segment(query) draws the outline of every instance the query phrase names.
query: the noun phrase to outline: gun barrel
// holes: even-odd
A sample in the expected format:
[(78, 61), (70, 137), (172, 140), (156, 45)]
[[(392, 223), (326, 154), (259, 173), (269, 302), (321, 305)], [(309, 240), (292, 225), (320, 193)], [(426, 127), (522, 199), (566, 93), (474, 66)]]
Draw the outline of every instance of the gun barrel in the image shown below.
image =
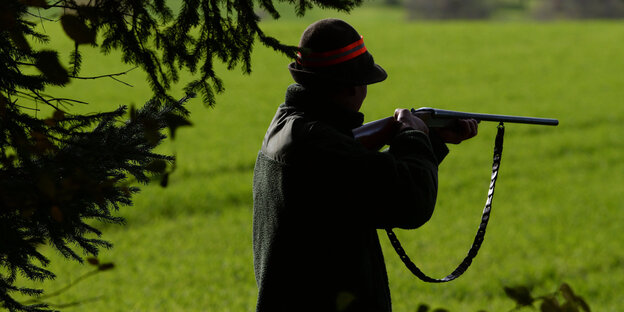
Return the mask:
[(454, 111), (439, 109), (425, 107), (417, 110), (412, 110), (413, 113), (419, 113), (419, 112), (431, 114), (431, 120), (440, 119), (475, 119), (481, 121), (490, 121), (501, 122), (518, 123), (542, 125), (548, 125), (555, 126), (559, 124), (558, 119), (547, 118), (529, 117), (519, 116), (503, 115), (489, 114), (475, 113)]

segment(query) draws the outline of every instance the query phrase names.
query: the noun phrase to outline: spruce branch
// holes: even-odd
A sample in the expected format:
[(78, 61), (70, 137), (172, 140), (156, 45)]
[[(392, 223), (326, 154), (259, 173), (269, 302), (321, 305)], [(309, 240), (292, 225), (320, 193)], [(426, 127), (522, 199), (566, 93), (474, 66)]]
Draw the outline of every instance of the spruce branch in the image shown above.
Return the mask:
[(70, 75), (69, 77), (73, 79), (88, 80), (98, 79), (105, 78), (110, 78), (116, 81), (128, 86), (133, 87), (133, 86), (115, 77), (125, 75), (128, 73), (133, 70), (137, 68), (137, 66), (136, 66), (132, 68), (122, 72), (110, 74), (106, 74), (95, 76), (80, 76)]

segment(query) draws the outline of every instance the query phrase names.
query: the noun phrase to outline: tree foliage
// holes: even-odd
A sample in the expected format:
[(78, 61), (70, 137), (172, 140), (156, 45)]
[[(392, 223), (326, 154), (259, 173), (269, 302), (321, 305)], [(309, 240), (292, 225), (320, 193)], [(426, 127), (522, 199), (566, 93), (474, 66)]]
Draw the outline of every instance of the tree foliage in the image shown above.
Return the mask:
[[(12, 311), (44, 311), (49, 309), (44, 303), (24, 304), (12, 298), (16, 292), (38, 297), (43, 290), (16, 286), (18, 275), (37, 281), (55, 278), (53, 273), (45, 268), (50, 261), (37, 249), (42, 243), (51, 245), (67, 258), (82, 262), (81, 253), (96, 255), (99, 249), (110, 247), (110, 243), (100, 237), (102, 232), (87, 222), (94, 220), (123, 224), (123, 219), (114, 215), (121, 206), (132, 204), (132, 197), (139, 189), (128, 182), (132, 178), (145, 184), (154, 175), (161, 175), (161, 185), (167, 184), (167, 169), (174, 160), (171, 156), (154, 153), (153, 149), (167, 137), (161, 131), (168, 128), (172, 138), (178, 127), (190, 124), (184, 102), (195, 93), (201, 94), (203, 101), (211, 106), (215, 103), (214, 94), (225, 89), (213, 66), (215, 62), (224, 62), (229, 70), (240, 66), (248, 74), (251, 70), (250, 57), (255, 40), (291, 57), (297, 49), (263, 33), (254, 10), (262, 9), (275, 18), (280, 17), (272, 0), (183, 0), (179, 12), (174, 12), (164, 0), (2, 0), (0, 4), (0, 306)], [(45, 91), (51, 86), (65, 87), (71, 80), (98, 78), (81, 76), (82, 52), (83, 45), (97, 46), (105, 54), (115, 50), (120, 51), (123, 62), (142, 69), (153, 92), (153, 98), (139, 109), (122, 106), (111, 111), (88, 115), (72, 114), (70, 104), (83, 101), (58, 97)], [(59, 52), (48, 47), (51, 38), (37, 30), (37, 23), (60, 23), (65, 33), (74, 43), (68, 68), (60, 62)], [(313, 6), (349, 11), (362, 0), (280, 0), (292, 4), (297, 14), (302, 15)], [(195, 78), (183, 88), (188, 96), (179, 101), (172, 96), (171, 87), (179, 78), (181, 72), (191, 72)], [(43, 117), (36, 113), (40, 103), (53, 108), (54, 114)], [(99, 76), (114, 78), (117, 74)], [(116, 107), (121, 103), (106, 103)]]

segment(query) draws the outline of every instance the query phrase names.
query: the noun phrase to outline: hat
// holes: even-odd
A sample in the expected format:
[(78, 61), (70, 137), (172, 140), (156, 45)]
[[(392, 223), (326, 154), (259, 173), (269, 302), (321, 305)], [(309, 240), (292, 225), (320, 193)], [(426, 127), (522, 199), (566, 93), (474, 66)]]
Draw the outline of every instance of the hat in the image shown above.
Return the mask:
[(330, 18), (318, 21), (310, 25), (303, 33), (299, 45), (299, 50), (296, 61), (289, 64), (289, 70), (293, 78), (297, 83), (308, 86), (339, 85), (349, 86), (366, 85), (382, 81), (387, 78), (387, 74), (383, 68), (375, 63), (372, 56), (367, 50), (362, 37), (352, 26), (342, 20)]

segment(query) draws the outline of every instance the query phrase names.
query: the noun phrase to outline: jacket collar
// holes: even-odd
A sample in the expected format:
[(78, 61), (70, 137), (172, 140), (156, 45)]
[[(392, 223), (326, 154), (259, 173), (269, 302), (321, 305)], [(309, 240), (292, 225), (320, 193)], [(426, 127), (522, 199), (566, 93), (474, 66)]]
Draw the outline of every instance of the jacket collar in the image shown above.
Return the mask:
[(311, 118), (322, 121), (340, 130), (351, 132), (351, 130), (362, 125), (364, 120), (364, 115), (359, 112), (355, 112), (344, 109), (318, 93), (299, 84), (293, 84), (288, 87), (286, 94), (285, 105), (293, 107), (297, 110), (302, 111)]

